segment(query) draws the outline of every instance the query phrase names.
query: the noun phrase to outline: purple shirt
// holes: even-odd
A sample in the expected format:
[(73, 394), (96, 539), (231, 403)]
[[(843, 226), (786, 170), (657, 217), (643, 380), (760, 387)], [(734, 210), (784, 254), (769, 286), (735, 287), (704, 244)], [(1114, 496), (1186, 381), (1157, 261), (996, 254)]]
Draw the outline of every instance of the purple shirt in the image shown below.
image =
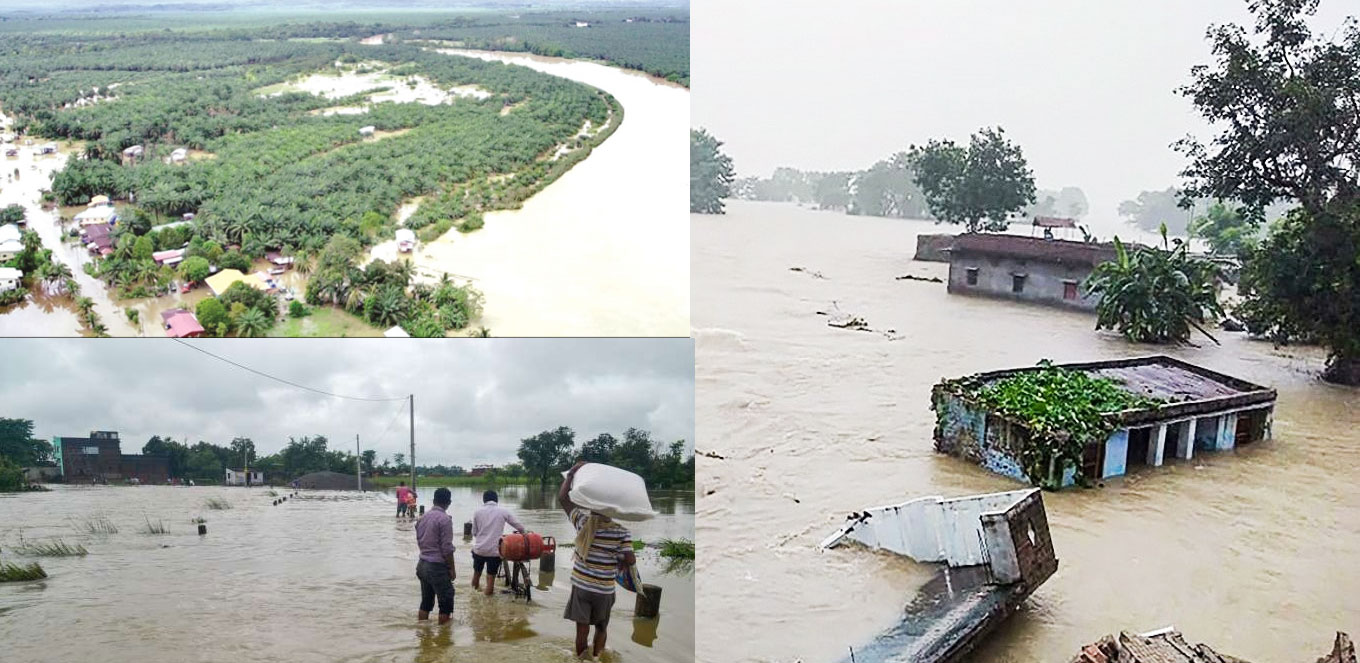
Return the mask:
[(434, 506), (420, 517), (415, 526), (416, 537), (420, 552), (420, 559), (425, 561), (442, 563), (446, 562), (446, 558), (454, 553), (452, 519), (447, 513), (444, 507)]
[(474, 540), (472, 552), (477, 555), (489, 557), (499, 557), (499, 541), (507, 523), (518, 532), (524, 532), (525, 528), (513, 515), (509, 510), (501, 506), (496, 502), (487, 502), (473, 514), (472, 529)]

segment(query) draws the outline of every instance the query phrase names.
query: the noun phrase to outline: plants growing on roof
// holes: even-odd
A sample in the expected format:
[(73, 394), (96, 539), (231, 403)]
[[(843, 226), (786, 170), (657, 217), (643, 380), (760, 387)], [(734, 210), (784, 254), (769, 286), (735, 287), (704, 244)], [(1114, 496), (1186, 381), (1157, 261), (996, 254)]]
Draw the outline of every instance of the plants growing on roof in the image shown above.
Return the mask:
[(1112, 415), (1125, 410), (1155, 407), (1163, 401), (1134, 394), (1124, 389), (1115, 381), (1056, 366), (1046, 359), (1041, 361), (1037, 370), (1022, 371), (995, 380), (985, 381), (975, 375), (946, 382), (941, 385), (948, 391), (977, 403), (989, 411), (1027, 429), (1028, 442), (1021, 446), (1018, 460), (1027, 477), (1042, 487), (1052, 489), (1060, 487), (1065, 469), (1080, 467), (1085, 448), (1089, 443), (1105, 441), (1116, 428), (1119, 421)]

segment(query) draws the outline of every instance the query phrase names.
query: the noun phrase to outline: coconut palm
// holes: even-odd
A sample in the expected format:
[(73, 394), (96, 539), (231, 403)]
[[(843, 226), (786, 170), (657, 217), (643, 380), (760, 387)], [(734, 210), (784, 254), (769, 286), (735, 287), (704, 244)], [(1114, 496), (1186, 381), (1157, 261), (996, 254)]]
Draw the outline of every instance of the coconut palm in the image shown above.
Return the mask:
[(263, 336), (271, 326), (271, 322), (261, 310), (251, 308), (242, 312), (235, 318), (235, 325), (239, 336), (248, 338)]
[(1187, 243), (1178, 238), (1168, 243), (1165, 223), (1161, 227), (1162, 247), (1138, 246), (1130, 251), (1117, 237), (1115, 241), (1116, 259), (1098, 265), (1083, 285), (1087, 294), (1101, 297), (1097, 306), (1097, 329), (1116, 329), (1128, 340), (1141, 343), (1188, 343), (1192, 327), (1218, 343), (1201, 325), (1223, 316), (1216, 289), (1220, 271), (1214, 263), (1189, 256)]

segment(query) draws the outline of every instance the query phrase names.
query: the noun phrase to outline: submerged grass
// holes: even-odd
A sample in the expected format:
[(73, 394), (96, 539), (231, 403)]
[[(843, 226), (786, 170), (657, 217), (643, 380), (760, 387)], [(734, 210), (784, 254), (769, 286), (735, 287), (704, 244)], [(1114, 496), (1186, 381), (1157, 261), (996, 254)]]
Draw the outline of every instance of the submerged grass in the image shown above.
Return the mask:
[(39, 564), (35, 562), (27, 565), (17, 565), (0, 562), (0, 582), (13, 582), (42, 579), (47, 577), (46, 573)]
[(214, 510), (227, 510), (232, 508), (231, 504), (224, 499), (215, 497), (211, 497), (206, 499), (204, 504), (207, 509)]
[(660, 556), (675, 559), (694, 560), (695, 554), (695, 545), (693, 541), (682, 539), (661, 539), (660, 544), (661, 549)]
[(88, 554), (88, 550), (84, 546), (77, 544), (68, 544), (59, 538), (48, 542), (34, 542), (28, 541), (22, 542), (15, 550), (17, 554), (25, 556), (62, 557), (71, 556), (84, 556)]
[(144, 534), (155, 535), (169, 534), (169, 527), (165, 524), (163, 520), (150, 521), (149, 516), (146, 520), (146, 526), (140, 531)]
[(80, 520), (72, 520), (72, 526), (79, 531), (91, 534), (115, 534), (119, 531), (117, 527), (111, 520), (104, 516), (95, 516)]

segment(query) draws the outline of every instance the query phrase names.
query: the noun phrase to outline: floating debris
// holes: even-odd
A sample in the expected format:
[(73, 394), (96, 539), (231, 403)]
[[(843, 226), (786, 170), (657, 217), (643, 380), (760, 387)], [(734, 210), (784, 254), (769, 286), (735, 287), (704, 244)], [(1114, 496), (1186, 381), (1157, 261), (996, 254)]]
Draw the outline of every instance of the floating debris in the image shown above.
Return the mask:
[(789, 268), (789, 271), (805, 273), (818, 279), (826, 280), (827, 278), (821, 272), (807, 269), (803, 267), (796, 267), (798, 266)]
[(943, 279), (936, 277), (927, 277), (907, 274), (909, 275), (904, 275), (895, 277), (895, 280), (901, 281), (902, 280), (909, 280), (934, 283), (944, 283)]
[[(1181, 633), (1170, 627), (1141, 635), (1121, 632), (1118, 637), (1108, 635), (1096, 642), (1085, 646), (1070, 663), (1248, 663), (1244, 659), (1220, 654), (1205, 644), (1191, 645), (1185, 641)], [(1317, 663), (1356, 663), (1356, 654), (1354, 645), (1347, 634), (1337, 631), (1332, 652), (1319, 659)]]

